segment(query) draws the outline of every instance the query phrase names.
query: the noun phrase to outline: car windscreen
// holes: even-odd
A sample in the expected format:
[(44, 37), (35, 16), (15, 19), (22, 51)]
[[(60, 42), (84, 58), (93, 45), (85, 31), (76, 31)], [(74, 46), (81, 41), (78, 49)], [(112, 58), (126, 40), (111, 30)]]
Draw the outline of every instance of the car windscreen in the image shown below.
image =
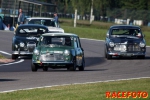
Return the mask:
[(41, 27), (23, 27), (19, 28), (16, 34), (17, 35), (25, 36), (29, 36), (34, 35), (35, 36), (39, 35), (40, 36), (42, 34), (46, 33), (46, 29)]
[(31, 19), (33, 20), (29, 20), (28, 24), (38, 24), (48, 26), (56, 27), (55, 22), (51, 19)]
[(69, 47), (73, 46), (73, 37), (67, 36), (44, 36), (40, 38), (40, 45), (44, 45), (53, 46), (71, 46)]
[(142, 33), (140, 29), (137, 28), (133, 29), (135, 28), (128, 29), (124, 29), (114, 28), (116, 29), (112, 29), (111, 34), (112, 35), (125, 35), (130, 36), (141, 37), (142, 35)]

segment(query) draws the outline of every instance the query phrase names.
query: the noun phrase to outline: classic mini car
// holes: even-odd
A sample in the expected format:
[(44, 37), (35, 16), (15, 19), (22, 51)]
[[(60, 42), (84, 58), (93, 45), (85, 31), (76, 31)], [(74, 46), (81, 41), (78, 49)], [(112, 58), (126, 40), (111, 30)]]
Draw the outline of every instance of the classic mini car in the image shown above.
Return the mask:
[(146, 48), (146, 43), (144, 38), (144, 34), (142, 34), (142, 32), (139, 26), (122, 25), (113, 25), (115, 26), (111, 26), (107, 33), (105, 43), (105, 51), (104, 49), (105, 56), (107, 59), (111, 59), (113, 55), (114, 56), (122, 57), (124, 56), (128, 57), (132, 57), (134, 56), (139, 58), (143, 58), (143, 59), (145, 58)]
[(77, 35), (69, 33), (44, 33), (46, 34), (42, 34), (40, 38), (37, 46), (34, 50), (32, 58), (32, 62), (31, 67), (32, 71), (36, 71), (40, 68), (44, 69), (42, 70), (47, 72), (48, 68), (54, 68), (52, 69), (59, 68), (67, 68), (67, 70), (70, 70), (75, 71), (78, 66), (78, 69), (81, 71), (85, 70), (84, 69), (85, 63), (84, 56), (84, 52), (82, 47), (81, 46), (79, 37)]
[(46, 26), (40, 25), (31, 24), (29, 25), (30, 24), (26, 25), (25, 24), (23, 25), (18, 26), (14, 33), (14, 36), (12, 40), (12, 59), (15, 59), (19, 57), (17, 56), (32, 55), (33, 51), (37, 44), (37, 43), (39, 40), (40, 35), (48, 32), (48, 28)]
[(25, 22), (25, 24), (39, 24), (47, 26), (49, 30), (49, 32), (54, 33), (64, 33), (64, 29), (60, 28), (59, 25), (60, 24), (56, 24), (53, 18), (37, 17), (30, 17), (32, 18), (27, 18)]

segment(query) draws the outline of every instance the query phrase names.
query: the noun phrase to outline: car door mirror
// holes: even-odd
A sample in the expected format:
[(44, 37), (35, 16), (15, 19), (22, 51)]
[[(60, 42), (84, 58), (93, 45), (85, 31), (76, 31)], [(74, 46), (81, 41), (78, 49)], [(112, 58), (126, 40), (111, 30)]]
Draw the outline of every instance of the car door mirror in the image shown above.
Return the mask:
[(145, 34), (143, 34), (143, 37), (145, 37)]
[(107, 32), (106, 37), (109, 37), (109, 34)]

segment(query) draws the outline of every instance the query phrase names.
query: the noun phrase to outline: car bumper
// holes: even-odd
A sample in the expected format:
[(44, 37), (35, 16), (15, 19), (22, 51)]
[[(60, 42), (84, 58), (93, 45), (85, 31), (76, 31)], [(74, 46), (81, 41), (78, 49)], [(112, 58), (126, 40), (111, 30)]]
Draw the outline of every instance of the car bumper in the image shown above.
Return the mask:
[(74, 62), (61, 61), (36, 61), (32, 60), (32, 63), (37, 65), (40, 66), (60, 66), (63, 65), (61, 66), (72, 65), (73, 63)]
[(17, 55), (32, 55), (33, 53), (34, 52), (24, 51), (13, 51), (12, 54)]
[(115, 56), (144, 56), (145, 54), (145, 52), (109, 52), (108, 55)]

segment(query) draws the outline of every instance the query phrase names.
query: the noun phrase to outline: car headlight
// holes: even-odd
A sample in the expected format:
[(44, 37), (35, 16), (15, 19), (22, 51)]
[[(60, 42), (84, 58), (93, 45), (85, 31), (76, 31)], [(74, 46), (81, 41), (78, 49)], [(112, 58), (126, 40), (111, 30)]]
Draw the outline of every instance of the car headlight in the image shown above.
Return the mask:
[(140, 42), (139, 46), (141, 47), (145, 47), (145, 43), (141, 42)]
[(114, 42), (109, 42), (109, 46), (112, 47), (116, 46), (115, 45)]
[(39, 50), (35, 49), (34, 49), (33, 53), (36, 55), (39, 55)]
[(64, 30), (62, 30), (62, 33), (64, 33)]
[(69, 50), (65, 50), (64, 53), (64, 55), (68, 56), (69, 54), (70, 56), (70, 51)]
[(26, 45), (22, 42), (20, 42), (20, 47), (24, 47)]

